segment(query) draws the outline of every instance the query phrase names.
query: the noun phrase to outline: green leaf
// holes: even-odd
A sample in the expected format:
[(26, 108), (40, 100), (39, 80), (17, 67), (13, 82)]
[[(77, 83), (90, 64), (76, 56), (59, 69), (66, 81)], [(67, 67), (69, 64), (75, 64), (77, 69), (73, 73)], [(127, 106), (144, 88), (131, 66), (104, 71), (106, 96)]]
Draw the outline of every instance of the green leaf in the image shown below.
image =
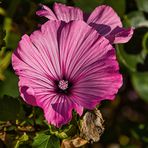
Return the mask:
[(148, 12), (148, 0), (136, 0), (137, 6), (140, 11), (143, 11)]
[(16, 99), (11, 97), (5, 96), (4, 97), (0, 99), (0, 120), (2, 121), (13, 120), (17, 119), (20, 109), (20, 104), (19, 100)]
[(87, 12), (91, 12), (94, 8), (98, 6), (104, 2), (104, 0), (74, 0), (76, 1), (72, 1), (76, 4), (74, 5), (80, 8), (84, 11)]
[(141, 53), (137, 55), (133, 55), (126, 53), (124, 49), (123, 50), (123, 45), (119, 44), (121, 45), (116, 45), (117, 49), (117, 54), (118, 58), (120, 61), (121, 62), (125, 65), (123, 66), (126, 66), (130, 71), (135, 72), (136, 72), (137, 69), (136, 68), (138, 63), (144, 64), (143, 63), (145, 58), (146, 57), (142, 55), (143, 53), (143, 49)]
[(37, 134), (37, 135), (34, 139), (33, 145), (31, 145), (35, 148), (60, 148), (60, 142), (58, 138), (53, 135), (47, 135), (43, 133), (41, 133)]
[(6, 15), (6, 11), (1, 7), (0, 8), (0, 15), (6, 16), (4, 15)]
[(145, 49), (148, 54), (148, 31), (144, 36), (142, 42), (143, 49)]
[(141, 98), (147, 102), (148, 102), (148, 72), (145, 72), (141, 73), (134, 73), (130, 76), (132, 76), (132, 82), (135, 89)]
[(18, 85), (18, 79), (16, 75), (11, 71), (10, 70), (6, 70), (5, 73), (6, 78), (5, 79), (4, 81), (0, 81), (0, 97), (4, 97), (2, 96), (6, 95), (14, 97), (18, 97), (19, 96)]
[(5, 44), (4, 39), (6, 35), (6, 33), (2, 28), (0, 25), (0, 50)]
[(15, 148), (19, 148), (21, 144), (22, 144), (28, 140), (29, 140), (29, 137), (25, 132), (17, 141), (14, 147)]
[(54, 126), (48, 124), (49, 129), (51, 134), (54, 135), (56, 135), (58, 138), (63, 139), (68, 138), (68, 135), (64, 132), (66, 131), (61, 130), (63, 131), (59, 131), (59, 129), (54, 127)]
[(120, 0), (114, 1), (116, 0), (105, 0), (104, 3), (105, 4), (110, 6), (117, 12), (119, 16), (123, 16), (125, 12), (126, 5), (126, 1), (124, 0)]
[(16, 34), (15, 32), (9, 32), (9, 33), (6, 40), (6, 47), (14, 50), (14, 48), (15, 50), (17, 46), (20, 39), (20, 34)]
[(125, 18), (125, 22), (123, 23), (128, 23), (128, 25), (130, 21), (130, 25), (134, 27), (148, 26), (148, 22), (144, 16), (144, 14), (142, 12), (138, 11), (132, 11), (132, 12), (128, 14)]
[(4, 72), (7, 68), (9, 66), (12, 53), (13, 52), (9, 51), (5, 53), (5, 49), (7, 48), (2, 48), (2, 50), (0, 52), (0, 80), (4, 80), (5, 79)]

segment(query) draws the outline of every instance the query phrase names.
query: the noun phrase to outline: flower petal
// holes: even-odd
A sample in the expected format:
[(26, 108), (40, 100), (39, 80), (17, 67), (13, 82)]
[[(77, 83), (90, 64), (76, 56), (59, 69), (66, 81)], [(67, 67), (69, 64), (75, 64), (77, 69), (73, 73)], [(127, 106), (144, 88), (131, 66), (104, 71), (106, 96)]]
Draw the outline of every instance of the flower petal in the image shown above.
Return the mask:
[(108, 40), (97, 33), (97, 31), (90, 27), (85, 23), (81, 21), (75, 21), (68, 24), (62, 29), (60, 39), (61, 63), (63, 73), (66, 75), (66, 79), (70, 80), (73, 84), (72, 93), (73, 100), (82, 106), (91, 109), (95, 107), (101, 100), (106, 99), (113, 99), (114, 95), (115, 95), (122, 84), (122, 77), (118, 71), (118, 62), (117, 64), (114, 48), (110, 45)]
[(105, 36), (111, 32), (111, 31), (117, 27), (117, 26), (122, 27), (122, 24), (120, 18), (117, 14), (110, 6), (103, 5), (98, 7), (91, 13), (91, 14), (88, 19), (87, 22), (90, 26), (94, 27), (101, 35)]
[(23, 36), (21, 42), (20, 40), (18, 48), (15, 51), (12, 56), (12, 64), (15, 71), (18, 76), (19, 74), (20, 82), (20, 91), (21, 95), (26, 102), (33, 105), (32, 100), (30, 100), (32, 102), (28, 102), (30, 97), (31, 99), (31, 97), (35, 96), (32, 94), (33, 90), (36, 95), (41, 95), (53, 93), (55, 89), (55, 85), (54, 81), (60, 78), (60, 71), (59, 58), (58, 60), (59, 55), (57, 41), (57, 31), (59, 27), (60, 23), (56, 22), (50, 24), (54, 26), (47, 26), (46, 22), (43, 26), (41, 31), (35, 31), (30, 37), (26, 35)]
[(36, 13), (38, 16), (45, 17), (51, 20), (57, 20), (57, 19), (55, 15), (52, 11), (51, 9), (46, 6), (41, 4), (40, 7), (41, 5), (41, 10), (38, 10)]
[(75, 106), (73, 102), (66, 96), (62, 95), (61, 96), (55, 95), (57, 96), (54, 96), (48, 99), (46, 99), (41, 103), (40, 101), (40, 104), (44, 111), (45, 117), (49, 124), (52, 124), (56, 126), (56, 127), (60, 127), (65, 124), (66, 124), (71, 120), (72, 116), (72, 110)]
[(113, 30), (112, 31), (108, 36), (105, 37), (110, 40), (111, 43), (124, 43), (128, 42), (131, 38), (133, 34), (133, 28), (128, 28), (128, 29), (117, 27)]
[(81, 9), (75, 7), (67, 6), (63, 4), (57, 3), (55, 3), (54, 6), (54, 10), (56, 15), (59, 21), (60, 20), (61, 20), (65, 22), (69, 22), (73, 20), (83, 20), (83, 11), (82, 13)]
[[(99, 100), (99, 102), (105, 99), (109, 99), (111, 100), (115, 98), (115, 95), (122, 84), (122, 77), (118, 72), (117, 68), (117, 64), (114, 60), (104, 59), (101, 61), (99, 61), (93, 65), (91, 65), (85, 69), (83, 71), (78, 78), (77, 81), (74, 86), (73, 91), (73, 95), (74, 95), (76, 100), (80, 101), (81, 102), (77, 102), (86, 108), (91, 109), (92, 109), (98, 104), (97, 100)], [(81, 99), (83, 98), (84, 100)]]
[(53, 86), (52, 80), (54, 79), (51, 74), (51, 73), (48, 68), (47, 65), (45, 65), (42, 57), (38, 50), (32, 43), (29, 37), (30, 36), (24, 35), (19, 43), (19, 45), (17, 49), (15, 51), (12, 56), (12, 64), (15, 71), (18, 76), (19, 74), (20, 81), (25, 81), (21, 80), (22, 78), (28, 81), (29, 84), (34, 90), (36, 86), (39, 89), (48, 89), (52, 90)]
[[(41, 30), (34, 32), (30, 37), (25, 34), (19, 44), (19, 46), (12, 56), (12, 62), (14, 69), (19, 76), (20, 80), (20, 91), (23, 98), (26, 102), (33, 105), (37, 105), (43, 108), (45, 115), (45, 117), (49, 123), (53, 124), (58, 127), (69, 122), (72, 117), (71, 113), (74, 108), (81, 116), (83, 112), (83, 107), (90, 109), (94, 108), (100, 101), (106, 98), (111, 100), (117, 92), (122, 83), (122, 78), (118, 71), (118, 65), (116, 60), (114, 48), (110, 45), (107, 39), (99, 35), (97, 31), (82, 21), (72, 21), (68, 23), (64, 23), (60, 21), (48, 21), (42, 25)], [(62, 94), (58, 94), (55, 90), (55, 80), (59, 80), (63, 79), (63, 77), (73, 84), (71, 89), (71, 93), (67, 96)], [(35, 99), (27, 100), (34, 97)]]
[(37, 11), (36, 14), (39, 16), (43, 16), (51, 20), (60, 20), (65, 22), (69, 22), (73, 20), (83, 20), (83, 13), (81, 9), (75, 7), (69, 6), (67, 6), (63, 4), (58, 3), (54, 3), (54, 14), (51, 9), (44, 5), (40, 5), (42, 6), (42, 9)]
[(34, 91), (32, 87), (30, 87), (30, 85), (27, 79), (23, 78), (21, 78), (19, 82), (19, 88), (20, 94), (24, 101), (29, 104), (35, 106), (37, 106), (36, 99), (35, 100), (35, 95)]
[(44, 61), (44, 66), (45, 64), (47, 68), (50, 75), (56, 79), (56, 80), (60, 78), (61, 72), (61, 70), (59, 60), (60, 58), (58, 46), (58, 35), (57, 33), (59, 28), (61, 24), (61, 22), (59, 21), (51, 21), (51, 24), (50, 22), (46, 22), (41, 28), (41, 31), (35, 31), (35, 32), (31, 34), (30, 38), (31, 42), (35, 45), (38, 50), (40, 54), (40, 59), (43, 59)]

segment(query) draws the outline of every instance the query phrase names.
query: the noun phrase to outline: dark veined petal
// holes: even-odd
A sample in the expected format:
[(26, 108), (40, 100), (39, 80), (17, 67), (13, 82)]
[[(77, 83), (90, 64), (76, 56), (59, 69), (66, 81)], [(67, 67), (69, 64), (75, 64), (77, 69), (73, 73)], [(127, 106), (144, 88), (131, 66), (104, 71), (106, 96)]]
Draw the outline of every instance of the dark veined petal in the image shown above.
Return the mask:
[[(54, 14), (51, 9), (44, 5), (43, 4), (42, 9), (37, 11), (37, 15), (46, 17), (47, 18), (51, 20), (61, 20), (65, 22), (69, 22), (72, 20), (83, 20), (87, 22), (90, 26), (96, 29), (99, 33), (107, 38), (110, 42), (111, 43), (125, 43), (129, 41), (132, 36), (133, 32), (133, 28), (129, 28), (127, 29), (122, 27), (122, 24), (120, 18), (114, 10), (109, 6), (104, 5), (96, 7), (96, 8), (90, 15), (90, 16), (82, 12), (82, 10), (76, 7), (67, 6), (63, 4), (57, 3), (55, 3), (54, 6)], [(84, 17), (87, 16), (86, 18)]]
[(83, 22), (81, 21), (76, 21), (68, 24), (63, 28), (61, 32), (60, 43), (61, 58), (60, 58), (62, 66), (62, 70), (66, 75), (67, 79), (73, 82), (72, 96), (75, 101), (83, 107), (91, 109), (103, 99), (113, 99), (118, 90), (122, 84), (122, 77), (119, 73), (118, 69), (118, 63), (116, 59), (114, 48), (110, 45), (107, 39), (99, 35), (98, 32)]
[(101, 6), (96, 7), (94, 11), (92, 12), (87, 21), (88, 24), (96, 29), (100, 34), (104, 36), (110, 33), (113, 29), (117, 27), (117, 26), (122, 27), (122, 24), (120, 18), (117, 14), (110, 6), (103, 5)]
[[(33, 99), (34, 95), (32, 94), (41, 95), (53, 93), (54, 93), (55, 86), (54, 81), (60, 78), (60, 73), (59, 56), (57, 40), (57, 29), (59, 28), (60, 22), (54, 22), (56, 23), (51, 23), (51, 25), (46, 28), (46, 24), (44, 27), (41, 31), (35, 31), (30, 37), (26, 35), (23, 36), (21, 42), (20, 40), (18, 48), (15, 51), (12, 56), (12, 64), (15, 71), (18, 76), (19, 76), (20, 80), (19, 84), (20, 90), (21, 95), (26, 102), (33, 105), (37, 105), (36, 104), (31, 102), (34, 101), (29, 98)], [(34, 100), (35, 100), (36, 103), (36, 97)]]
[(111, 42), (109, 43), (116, 43), (114, 44), (119, 43), (124, 43), (128, 42), (131, 38), (133, 34), (133, 28), (127, 28), (129, 29), (118, 27), (117, 27), (113, 30), (112, 31), (108, 36), (105, 37)]
[[(41, 107), (42, 107), (44, 111), (45, 117), (49, 124), (52, 124), (56, 126), (56, 127), (60, 127), (64, 124), (68, 123), (71, 120), (72, 116), (72, 110), (75, 108), (81, 116), (83, 112), (83, 107), (81, 106), (79, 106), (72, 101), (71, 98), (63, 95), (59, 96), (61, 95), (54, 95), (56, 96), (51, 96), (51, 99), (49, 100), (44, 98), (39, 100), (40, 102), (41, 103), (39, 103)], [(41, 100), (42, 100), (44, 101), (41, 102)]]
[(104, 36), (108, 39), (109, 39), (110, 43), (124, 43), (129, 41), (132, 36), (133, 32), (133, 29), (131, 28), (127, 28), (129, 29), (122, 28), (122, 24), (120, 18), (117, 14), (110, 6), (102, 5), (103, 6), (99, 6), (92, 12), (87, 21), (88, 24), (97, 30), (100, 34)]
[[(72, 116), (71, 112), (74, 108), (81, 116), (83, 112), (83, 107), (90, 109), (94, 108), (100, 101), (106, 98), (111, 100), (117, 92), (122, 83), (121, 76), (118, 71), (118, 65), (115, 57), (115, 53), (113, 47), (109, 43), (109, 41), (105, 38), (100, 36), (97, 31), (82, 21), (73, 21), (68, 23), (64, 23), (59, 21), (49, 21), (41, 26), (41, 30), (36, 31), (32, 33), (30, 37), (26, 35), (22, 37), (22, 38), (17, 49), (13, 54), (12, 59), (12, 64), (14, 69), (19, 76), (20, 82), (20, 91), (21, 95), (26, 102), (30, 104), (39, 106), (44, 109), (45, 117), (49, 123), (53, 124), (58, 127), (70, 121)], [(72, 82), (72, 87), (69, 95), (64, 94), (60, 94), (55, 91), (55, 85), (54, 81), (60, 81), (64, 76), (68, 82)]]

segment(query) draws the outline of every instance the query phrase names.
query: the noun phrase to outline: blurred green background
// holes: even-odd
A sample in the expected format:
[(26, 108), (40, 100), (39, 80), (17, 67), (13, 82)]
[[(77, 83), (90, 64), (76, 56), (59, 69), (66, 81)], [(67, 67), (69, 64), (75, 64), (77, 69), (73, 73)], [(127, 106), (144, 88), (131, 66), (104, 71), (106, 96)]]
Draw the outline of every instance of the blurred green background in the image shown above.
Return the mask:
[[(38, 24), (42, 22), (43, 20), (37, 17), (35, 13), (38, 8), (38, 4), (41, 3), (45, 4), (52, 8), (53, 2), (60, 2), (65, 4), (79, 7), (86, 12), (89, 13), (98, 5), (105, 4), (112, 6), (121, 18), (124, 26), (127, 27), (133, 26), (135, 29), (133, 37), (129, 42), (123, 45), (115, 45), (116, 49), (116, 53), (120, 64), (121, 72), (123, 75), (124, 83), (117, 96), (115, 101), (103, 101), (100, 107), (102, 113), (105, 120), (105, 131), (99, 142), (100, 143), (90, 144), (85, 147), (100, 148), (104, 147), (111, 148), (148, 148), (148, 0), (0, 0), (0, 148), (6, 147), (25, 148), (31, 147), (32, 143), (36, 140), (35, 135), (39, 132), (47, 129), (47, 126), (44, 122), (44, 118), (41, 110), (27, 105), (20, 99), (17, 84), (18, 80), (12, 69), (11, 62), (11, 55), (17, 46), (18, 42), (23, 34), (30, 34), (33, 30), (37, 29)], [(58, 139), (55, 144), (57, 148), (58, 148)]]

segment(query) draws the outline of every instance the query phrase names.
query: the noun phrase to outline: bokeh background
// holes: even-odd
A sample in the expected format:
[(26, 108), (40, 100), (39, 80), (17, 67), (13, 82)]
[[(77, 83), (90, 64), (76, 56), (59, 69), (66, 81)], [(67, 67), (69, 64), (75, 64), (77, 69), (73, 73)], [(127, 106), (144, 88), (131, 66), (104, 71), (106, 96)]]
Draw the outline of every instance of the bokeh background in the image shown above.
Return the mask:
[[(47, 130), (48, 128), (44, 122), (44, 118), (42, 112), (39, 108), (34, 108), (26, 104), (20, 99), (17, 85), (18, 79), (15, 75), (11, 65), (11, 55), (17, 46), (18, 42), (23, 34), (30, 34), (33, 30), (37, 29), (38, 24), (46, 20), (39, 18), (35, 15), (35, 11), (39, 8), (37, 4), (41, 3), (45, 4), (52, 8), (53, 2), (60, 2), (65, 4), (79, 7), (86, 12), (89, 13), (98, 5), (105, 4), (112, 6), (121, 18), (124, 26), (127, 27), (133, 26), (135, 29), (133, 37), (129, 42), (123, 45), (114, 45), (116, 48), (116, 52), (124, 80), (124, 84), (116, 97), (115, 101), (103, 101), (100, 106), (101, 111), (105, 120), (105, 131), (99, 142), (100, 143), (90, 144), (85, 147), (100, 148), (104, 147), (111, 148), (148, 148), (148, 0), (0, 0), (0, 148), (6, 147), (11, 148), (30, 148), (33, 142), (34, 142), (36, 133)], [(58, 148), (57, 141), (56, 144), (51, 146), (51, 148)]]

